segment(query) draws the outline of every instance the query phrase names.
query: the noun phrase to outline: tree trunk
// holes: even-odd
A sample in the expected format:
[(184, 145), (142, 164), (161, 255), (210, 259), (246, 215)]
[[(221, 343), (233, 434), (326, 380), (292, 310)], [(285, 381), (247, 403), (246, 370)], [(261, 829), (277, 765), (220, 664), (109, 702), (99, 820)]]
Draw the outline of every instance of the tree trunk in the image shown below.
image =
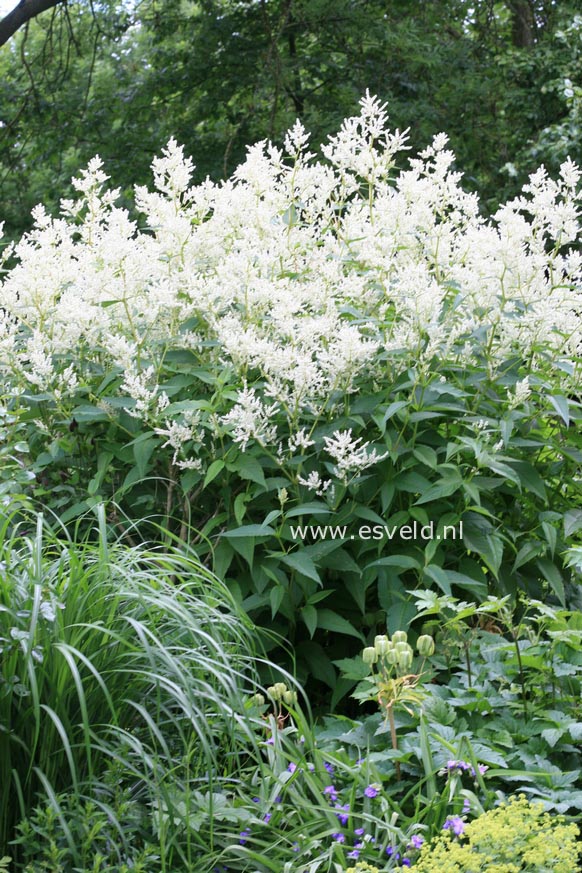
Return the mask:
[(513, 45), (518, 48), (528, 48), (534, 45), (536, 34), (536, 25), (534, 12), (529, 0), (508, 0), (507, 4), (512, 13), (512, 37)]

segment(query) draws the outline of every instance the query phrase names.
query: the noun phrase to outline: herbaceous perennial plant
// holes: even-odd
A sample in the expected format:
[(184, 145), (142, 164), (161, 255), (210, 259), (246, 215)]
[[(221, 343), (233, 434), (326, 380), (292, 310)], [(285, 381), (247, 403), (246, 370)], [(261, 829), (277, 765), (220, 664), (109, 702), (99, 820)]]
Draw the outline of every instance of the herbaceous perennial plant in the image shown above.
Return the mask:
[[(582, 273), (582, 254), (567, 247), (579, 235), (579, 168), (567, 160), (557, 181), (550, 180), (543, 168), (530, 177), (521, 197), (502, 206), (491, 221), (480, 217), (477, 196), (463, 191), (443, 133), (401, 172), (394, 169), (407, 140), (405, 133), (388, 131), (385, 107), (367, 94), (357, 117), (349, 118), (322, 150), (326, 161), (316, 161), (308, 149), (308, 135), (299, 121), (287, 134), (283, 151), (264, 141), (249, 148), (246, 160), (226, 183), (191, 185), (193, 163), (173, 139), (152, 164), (156, 190), (136, 187), (135, 201), (148, 226), (142, 230), (116, 202), (119, 191), (109, 190), (101, 160), (96, 156), (74, 182), (79, 198), (62, 202), (62, 216), (52, 219), (40, 205), (34, 211), (34, 228), (4, 254), (17, 257), (1, 288), (0, 363), (13, 399), (42, 398), (58, 420), (81, 404), (80, 418), (92, 403), (106, 418), (123, 410), (142, 421), (172, 453), (175, 466), (205, 476), (216, 448), (228, 436), (244, 450), (254, 440), (295, 471), (295, 480), (333, 501), (333, 491), (381, 460), (383, 453), (345, 430), (332, 431), (324, 441), (321, 467), (305, 472), (300, 464), (312, 441), (313, 416), (338, 416), (361, 379), (383, 381), (390, 377), (390, 358), (405, 349), (408, 360), (429, 368), (435, 356), (469, 362), (484, 353), (483, 336), (491, 366), (517, 352), (525, 360), (535, 357), (540, 346), (556, 355), (555, 365), (581, 348), (578, 286)], [(195, 401), (174, 403), (180, 380), (164, 388), (166, 362), (182, 350), (190, 351), (204, 381), (209, 370), (223, 374), (225, 386), (220, 410)], [(578, 373), (561, 372), (564, 383), (579, 384)], [(37, 422), (50, 441), (50, 419)]]
[[(191, 185), (193, 165), (173, 139), (153, 163), (155, 189), (135, 188), (139, 223), (119, 206), (98, 157), (76, 178), (77, 199), (63, 201), (60, 218), (36, 207), (33, 229), (5, 253), (7, 273), (0, 288), (0, 371), (4, 388), (0, 412), (0, 433), (8, 442), (0, 469), (0, 493), (17, 489), (48, 502), (66, 524), (100, 501), (114, 497), (123, 512), (156, 520), (182, 540), (196, 530), (196, 550), (256, 619), (292, 642), (300, 670), (336, 689), (336, 660), (375, 632), (362, 617), (388, 611), (408, 590), (435, 584), (448, 596), (452, 584), (480, 597), (521, 587), (540, 599), (542, 582), (565, 604), (564, 548), (571, 544), (560, 522), (578, 488), (578, 456), (563, 449), (569, 423), (579, 416), (580, 280), (578, 168), (567, 160), (556, 182), (542, 169), (532, 175), (519, 198), (502, 206), (490, 220), (480, 216), (477, 195), (463, 192), (444, 133), (417, 157), (407, 160), (405, 133), (388, 131), (385, 108), (367, 94), (359, 110), (322, 149), (321, 161), (309, 152), (308, 135), (298, 121), (280, 149), (264, 141), (249, 148), (246, 160), (226, 182)], [(313, 546), (294, 538), (290, 524), (388, 520), (392, 524), (464, 521), (463, 542), (399, 542), (392, 566), (378, 566), (380, 545), (355, 538)]]

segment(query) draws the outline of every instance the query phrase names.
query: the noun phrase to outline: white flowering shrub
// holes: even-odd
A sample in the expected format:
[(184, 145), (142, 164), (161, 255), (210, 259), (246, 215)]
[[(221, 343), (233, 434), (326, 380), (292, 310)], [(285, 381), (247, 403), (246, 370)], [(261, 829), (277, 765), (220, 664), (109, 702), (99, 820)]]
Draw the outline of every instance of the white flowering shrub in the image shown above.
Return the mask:
[[(563, 602), (569, 581), (559, 559), (560, 545), (582, 527), (577, 472), (581, 457), (578, 437), (581, 333), (580, 171), (568, 160), (556, 181), (538, 169), (519, 197), (485, 220), (476, 195), (465, 192), (443, 133), (420, 156), (406, 161), (406, 134), (388, 130), (385, 108), (367, 94), (357, 117), (348, 119), (315, 160), (300, 122), (286, 136), (283, 151), (264, 141), (249, 148), (246, 160), (226, 182), (192, 185), (193, 164), (173, 139), (153, 162), (154, 190), (135, 188), (138, 222), (119, 206), (98, 157), (76, 178), (77, 200), (64, 202), (57, 219), (36, 207), (33, 230), (5, 254), (9, 268), (1, 285), (0, 354), (5, 409), (26, 431), (29, 466), (36, 476), (34, 493), (70, 521), (98, 500), (114, 497), (129, 516), (157, 515), (168, 528), (196, 539), (201, 555), (229, 580), (249, 610), (293, 640), (317, 677), (334, 685), (332, 659), (352, 636), (355, 646), (399, 607), (395, 628), (411, 615), (404, 591), (419, 585), (466, 589), (473, 595), (548, 587)], [(454, 524), (463, 521), (462, 541), (360, 537), (360, 524)], [(344, 537), (299, 540), (290, 529), (295, 524), (350, 525)]]

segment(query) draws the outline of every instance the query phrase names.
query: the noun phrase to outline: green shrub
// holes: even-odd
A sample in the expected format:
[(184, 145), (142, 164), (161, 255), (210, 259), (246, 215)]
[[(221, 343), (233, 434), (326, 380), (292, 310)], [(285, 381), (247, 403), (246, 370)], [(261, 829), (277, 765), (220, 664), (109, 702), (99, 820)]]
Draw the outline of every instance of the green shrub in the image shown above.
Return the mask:
[(431, 842), (424, 845), (414, 869), (419, 873), (477, 873), (481, 871), (488, 873), (571, 873), (579, 868), (580, 847), (577, 843), (578, 827), (574, 824), (566, 824), (562, 816), (552, 817), (543, 811), (543, 804), (532, 804), (523, 796), (510, 798), (508, 802), (465, 825), (457, 818), (456, 836), (451, 834), (451, 828)]

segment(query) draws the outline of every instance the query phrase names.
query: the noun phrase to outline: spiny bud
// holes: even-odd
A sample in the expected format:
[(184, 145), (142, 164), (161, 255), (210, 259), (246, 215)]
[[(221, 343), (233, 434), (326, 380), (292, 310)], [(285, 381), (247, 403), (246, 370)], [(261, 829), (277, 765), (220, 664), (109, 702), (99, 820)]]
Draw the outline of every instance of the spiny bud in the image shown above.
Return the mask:
[(407, 643), (407, 632), (403, 631), (395, 631), (392, 635), (392, 642), (395, 644), (402, 642)]
[(376, 663), (378, 659), (378, 653), (374, 647), (365, 647), (362, 653), (362, 657), (365, 664), (371, 665)]
[(425, 634), (419, 637), (417, 641), (417, 649), (420, 655), (424, 657), (430, 657), (434, 654), (435, 648), (435, 643), (433, 637)]

